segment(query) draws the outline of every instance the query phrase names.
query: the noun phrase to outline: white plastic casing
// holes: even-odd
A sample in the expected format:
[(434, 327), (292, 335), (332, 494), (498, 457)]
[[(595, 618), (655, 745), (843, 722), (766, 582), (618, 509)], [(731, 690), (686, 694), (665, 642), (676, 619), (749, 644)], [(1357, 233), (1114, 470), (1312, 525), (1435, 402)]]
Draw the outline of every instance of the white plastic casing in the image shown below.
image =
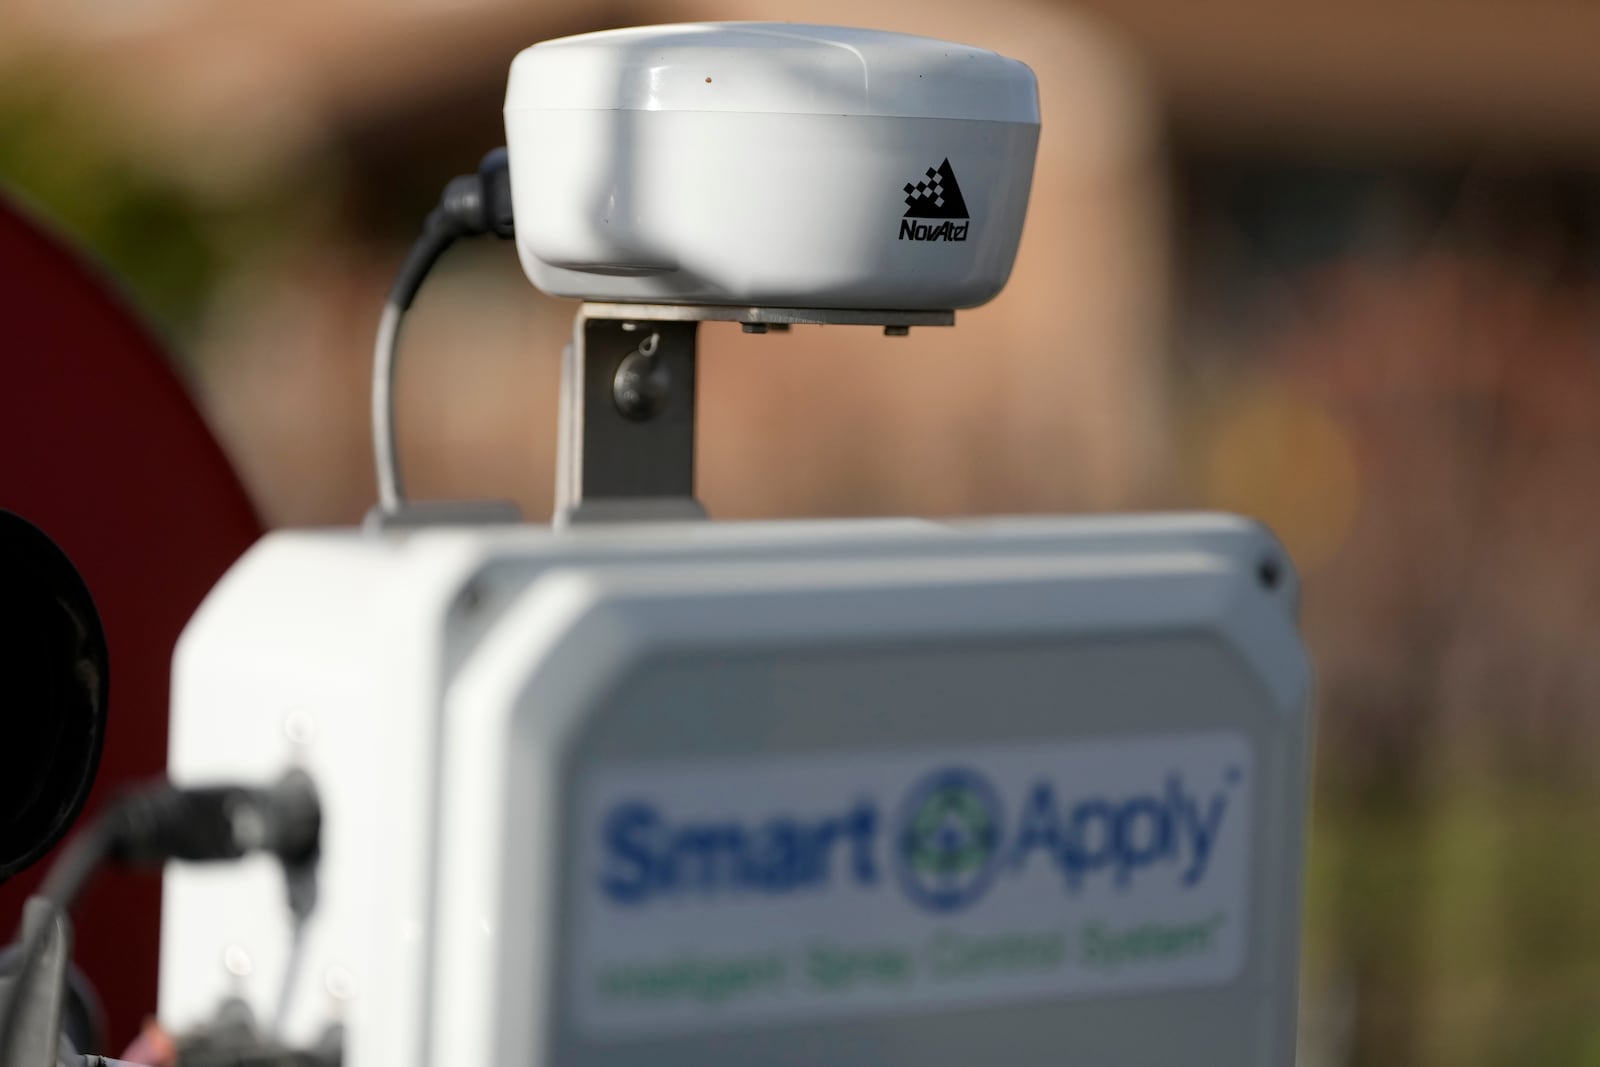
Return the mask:
[[(299, 1046), (342, 1019), (349, 1067), (416, 1067), (461, 1061), (635, 1067), (640, 1063), (867, 1064), (1060, 1063), (1069, 1052), (1093, 1064), (1270, 1067), (1292, 1058), (1309, 679), (1293, 619), (1297, 582), (1270, 533), (1228, 516), (1166, 516), (938, 524), (908, 521), (659, 525), (558, 534), (536, 529), (438, 530), (385, 539), (344, 532), (271, 534), (220, 583), (186, 631), (176, 658), (169, 770), (177, 782), (269, 781), (297, 762), (317, 779), (326, 811), (321, 903), (308, 932), (283, 1038)], [(1253, 815), (1232, 832), (1250, 847), (1233, 869), (1247, 886), (1236, 969), (1194, 985), (970, 998), (949, 1007), (862, 1003), (841, 1018), (703, 1020), (697, 1029), (612, 1038), (575, 1029), (570, 998), (586, 868), (560, 828), (577, 825), (584, 780), (646, 762), (709, 758), (729, 770), (821, 754), (894, 760), (935, 747), (1140, 744), (1220, 729), (1241, 736), (1254, 753)], [(281, 877), (268, 861), (168, 871), (164, 897), (160, 1013), (177, 1030), (205, 1022), (228, 995), (273, 1015), (289, 944)], [(623, 700), (617, 687), (659, 667), (672, 671)], [(952, 930), (982, 919), (981, 908), (949, 917)], [(1280, 568), (1269, 583), (1256, 577), (1267, 560)], [(804, 662), (843, 651), (836, 667)]]
[(919, 310), (973, 307), (994, 297), (1006, 282), (1016, 253), (1031, 184), (1039, 121), (1036, 81), (1028, 66), (989, 51), (925, 38), (877, 31), (791, 24), (728, 23), (661, 26), (603, 32), (545, 42), (523, 51), (512, 64), (505, 108), (519, 255), (530, 280), (550, 294), (599, 300), (757, 306)]

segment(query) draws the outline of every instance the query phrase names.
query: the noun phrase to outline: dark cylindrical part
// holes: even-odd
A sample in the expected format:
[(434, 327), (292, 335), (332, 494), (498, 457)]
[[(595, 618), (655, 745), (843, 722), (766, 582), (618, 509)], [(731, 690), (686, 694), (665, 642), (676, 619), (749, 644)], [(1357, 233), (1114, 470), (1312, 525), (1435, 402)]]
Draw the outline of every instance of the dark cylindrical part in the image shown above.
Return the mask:
[(69, 559), (44, 532), (12, 513), (0, 511), (0, 881), (33, 863), (61, 839), (81, 811), (95, 779), (106, 729), (108, 664), (105, 634), (89, 591)]

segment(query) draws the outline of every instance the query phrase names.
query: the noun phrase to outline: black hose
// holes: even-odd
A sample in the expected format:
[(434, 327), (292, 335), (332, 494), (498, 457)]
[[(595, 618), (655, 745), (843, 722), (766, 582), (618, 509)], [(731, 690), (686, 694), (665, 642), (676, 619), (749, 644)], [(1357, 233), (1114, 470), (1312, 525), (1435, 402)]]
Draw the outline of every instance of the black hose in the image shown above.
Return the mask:
[(502, 146), (485, 155), (476, 173), (454, 177), (446, 186), (437, 205), (428, 214), (397, 275), (381, 316), (375, 342), (372, 399), (372, 424), (379, 507), (384, 515), (396, 515), (403, 509), (405, 496), (398, 455), (395, 426), (395, 392), (400, 326), (429, 271), (457, 238), (492, 234), (506, 239), (514, 236), (510, 175), (506, 149)]

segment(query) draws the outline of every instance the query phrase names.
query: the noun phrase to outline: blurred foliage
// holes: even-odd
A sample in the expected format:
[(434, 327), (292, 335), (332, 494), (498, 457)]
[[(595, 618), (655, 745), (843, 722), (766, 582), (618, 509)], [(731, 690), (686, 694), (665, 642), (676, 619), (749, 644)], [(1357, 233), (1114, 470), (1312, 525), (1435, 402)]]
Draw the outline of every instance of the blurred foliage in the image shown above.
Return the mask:
[(131, 151), (128, 138), (136, 136), (56, 80), (48, 70), (12, 69), (0, 81), (0, 195), (11, 197), (92, 254), (103, 264), (114, 284), (128, 286), (132, 300), (186, 352), (217, 288), (248, 262), (303, 239), (314, 214), (327, 202), (309, 175), (220, 196), (184, 182), (180, 176), (194, 168), (191, 161), (175, 161), (169, 166), (153, 165), (151, 153)]
[(1180, 406), (1193, 414), (1191, 461), (1209, 502), (1262, 517), (1285, 538), (1305, 577), (1305, 624), (1320, 675), (1315, 796), (1307, 887), (1303, 1067), (1600, 1067), (1600, 855), (1592, 846), (1600, 820), (1600, 562), (1591, 533), (1600, 523), (1600, 500), (1590, 489), (1600, 464), (1600, 175), (1564, 160), (1319, 167), (1226, 155), (1186, 160), (1182, 188), (1187, 276), (1178, 373)]
[(1600, 788), (1581, 789), (1468, 778), (1414, 803), (1389, 800), (1373, 804), (1319, 790), (1308, 880), (1306, 967), (1312, 1000), (1336, 1001), (1355, 994), (1349, 1033), (1333, 1043), (1347, 1049), (1350, 1067), (1478, 1065), (1492, 1067), (1596, 1067), (1600, 1060), (1600, 862), (1583, 844), (1600, 824)]

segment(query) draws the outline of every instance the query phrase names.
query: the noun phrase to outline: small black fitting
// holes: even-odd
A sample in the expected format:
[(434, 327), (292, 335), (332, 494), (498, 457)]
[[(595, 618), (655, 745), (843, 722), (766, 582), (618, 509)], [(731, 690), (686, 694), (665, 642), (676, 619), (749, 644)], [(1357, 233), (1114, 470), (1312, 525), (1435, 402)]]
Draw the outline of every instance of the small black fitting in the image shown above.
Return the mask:
[(475, 174), (457, 176), (447, 183), (438, 204), (425, 219), (422, 233), (411, 248), (391, 290), (389, 302), (403, 310), (409, 309), (424, 279), (436, 261), (456, 238), (489, 234), (508, 239), (514, 236), (513, 209), (508, 154), (503, 146), (485, 154)]
[(510, 239), (515, 236), (512, 191), (508, 154), (506, 148), (502, 146), (487, 153), (479, 165), (478, 176), (484, 199), (483, 216), (485, 231), (503, 239)]
[(179, 789), (163, 785), (129, 795), (109, 813), (110, 857), (124, 863), (149, 864), (174, 860), (201, 862), (237, 859), (250, 852), (272, 852), (287, 868), (314, 865), (319, 851), (321, 813), (314, 785), (304, 771), (294, 770), (267, 789), (226, 786)]
[(475, 174), (458, 176), (448, 183), (441, 197), (439, 207), (444, 222), (456, 236), (474, 236), (490, 234), (503, 238), (514, 237), (511, 189), (508, 155), (504, 146), (485, 154)]

